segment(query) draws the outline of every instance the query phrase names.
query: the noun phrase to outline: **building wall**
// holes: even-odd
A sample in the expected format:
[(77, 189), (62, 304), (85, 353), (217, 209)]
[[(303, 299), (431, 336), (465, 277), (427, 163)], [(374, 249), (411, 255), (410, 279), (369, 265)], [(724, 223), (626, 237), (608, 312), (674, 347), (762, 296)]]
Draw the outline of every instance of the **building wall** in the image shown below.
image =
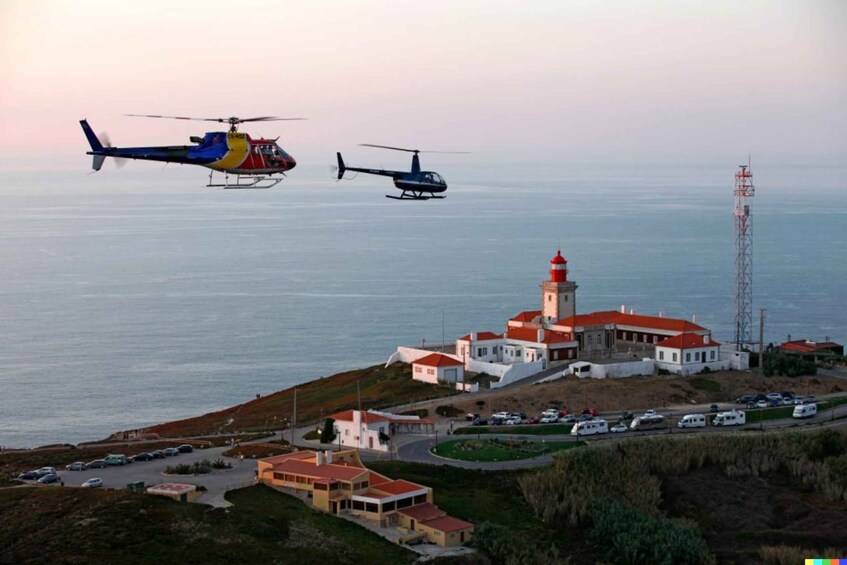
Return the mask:
[[(706, 346), (706, 347), (686, 349), (682, 350), (668, 347), (656, 347), (655, 356), (657, 362), (685, 365), (713, 363), (721, 360), (719, 346)], [(673, 353), (677, 353), (677, 361), (673, 362)], [(705, 353), (706, 357), (702, 357)]]
[(390, 424), (386, 419), (385, 421), (373, 422), (362, 425), (356, 421), (346, 421), (336, 420), (334, 424), (336, 428), (337, 436), (336, 442), (343, 446), (355, 448), (372, 449), (378, 451), (387, 452), (390, 447), (388, 443), (380, 444), (379, 439), (380, 431), (389, 436), (390, 431)]

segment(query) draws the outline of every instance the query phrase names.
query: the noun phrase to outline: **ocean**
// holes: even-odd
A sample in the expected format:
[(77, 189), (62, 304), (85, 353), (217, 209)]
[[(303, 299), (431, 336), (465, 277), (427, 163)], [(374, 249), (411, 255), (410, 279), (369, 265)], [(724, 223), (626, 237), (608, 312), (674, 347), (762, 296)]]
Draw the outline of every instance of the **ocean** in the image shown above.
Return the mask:
[[(325, 167), (298, 166), (277, 188), (264, 191), (225, 191), (205, 188), (203, 169), (133, 165), (88, 176), (82, 172), (0, 173), (0, 260), (0, 447), (18, 447), (99, 439), (113, 432), (213, 411), (315, 378), (384, 361), (397, 345), (437, 344), (474, 331), (502, 331), (506, 320), (520, 311), (540, 308), (540, 283), (548, 277), (549, 261), (561, 247), (577, 289), (578, 312), (630, 307), (639, 313), (696, 319), (722, 341), (733, 338), (734, 286), (733, 178), (736, 162), (708, 165), (469, 165), (455, 160), (429, 164), (451, 183), (445, 200), (398, 202), (382, 197), (394, 190), (389, 180), (364, 176), (335, 183)], [(757, 337), (759, 308), (766, 308), (765, 343), (804, 338), (847, 341), (847, 167), (754, 166), (753, 302)]]

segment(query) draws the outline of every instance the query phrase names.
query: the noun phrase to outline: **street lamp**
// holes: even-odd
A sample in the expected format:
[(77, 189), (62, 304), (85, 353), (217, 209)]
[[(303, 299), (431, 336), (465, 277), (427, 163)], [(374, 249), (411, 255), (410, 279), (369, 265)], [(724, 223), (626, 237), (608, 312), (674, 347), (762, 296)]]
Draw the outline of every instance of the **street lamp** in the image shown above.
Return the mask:
[(435, 444), (433, 450), (434, 453), (437, 453), (438, 434), (438, 433), (436, 428), (435, 433)]

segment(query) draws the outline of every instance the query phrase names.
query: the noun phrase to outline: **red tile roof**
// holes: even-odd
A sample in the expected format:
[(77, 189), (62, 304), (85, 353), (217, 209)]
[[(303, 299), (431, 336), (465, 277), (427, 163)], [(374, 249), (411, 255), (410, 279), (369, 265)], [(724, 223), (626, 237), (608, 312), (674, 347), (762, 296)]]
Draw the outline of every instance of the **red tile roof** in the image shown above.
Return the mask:
[[(517, 340), (538, 343), (538, 330), (534, 328), (526, 328), (510, 327), (507, 332), (507, 338)], [(545, 330), (543, 339), (540, 343), (548, 344), (563, 343), (574, 341), (568, 333)]]
[(683, 319), (679, 319), (633, 314), (616, 313), (614, 323), (618, 325), (624, 325), (638, 327), (648, 329), (654, 329), (681, 332), (696, 332), (706, 329), (697, 324)]
[(362, 496), (377, 499), (387, 498), (392, 495), (383, 493), (373, 490), (369, 490), (359, 495)]
[(534, 311), (525, 311), (521, 312), (517, 315), (511, 319), (511, 321), (522, 322), (532, 322), (533, 320), (541, 315), (541, 310), (536, 310), (538, 311), (532, 310)]
[(410, 493), (421, 490), (426, 490), (426, 487), (400, 479), (387, 482), (377, 485), (371, 485), (371, 487), (376, 489), (393, 495)]
[(311, 451), (297, 451), (261, 459), (260, 461), (267, 463), (274, 464), (287, 460), (292, 459), (296, 460), (313, 459), (315, 458), (315, 452)]
[(450, 532), (462, 530), (473, 527), (473, 524), (459, 519), (448, 516), (434, 519), (422, 523), (423, 526), (429, 527), (442, 532)]
[[(366, 423), (371, 423), (390, 420), (387, 417), (371, 413), (366, 411), (362, 411), (362, 421)], [(351, 409), (331, 415), (330, 418), (339, 421), (353, 422), (353, 415), (355, 411)]]
[(662, 340), (655, 345), (658, 347), (665, 347), (679, 349), (692, 349), (706, 347), (715, 347), (721, 344), (714, 341), (708, 336), (703, 336), (693, 333), (684, 333)]
[(463, 365), (463, 362), (439, 353), (433, 353), (413, 362), (413, 364), (435, 367), (458, 366)]
[(558, 321), (552, 326), (578, 327), (585, 326), (606, 325), (615, 322), (615, 318), (621, 314), (615, 311), (601, 311), (592, 313), (572, 316)]
[(373, 471), (370, 471), (369, 480), (369, 484), (371, 487), (379, 485), (391, 481), (391, 479)]
[(425, 503), (398, 510), (398, 513), (402, 514), (418, 521), (419, 522), (423, 522), (446, 516), (446, 513), (431, 503)]
[[(497, 334), (490, 332), (485, 331), (483, 332), (477, 332), (477, 337), (476, 341), (496, 340), (503, 338), (502, 334)], [(471, 341), (471, 333), (457, 339), (460, 341)]]
[(805, 340), (787, 341), (778, 347), (783, 350), (807, 353), (825, 350), (843, 350), (843, 346), (837, 343), (828, 341), (824, 342), (816, 342)]
[(364, 474), (368, 473), (368, 470), (360, 467), (349, 466), (336, 463), (324, 464), (319, 466), (309, 462), (293, 460), (288, 460), (275, 464), (273, 467), (274, 472), (280, 472), (293, 474), (320, 479), (331, 479), (345, 481), (350, 481)]

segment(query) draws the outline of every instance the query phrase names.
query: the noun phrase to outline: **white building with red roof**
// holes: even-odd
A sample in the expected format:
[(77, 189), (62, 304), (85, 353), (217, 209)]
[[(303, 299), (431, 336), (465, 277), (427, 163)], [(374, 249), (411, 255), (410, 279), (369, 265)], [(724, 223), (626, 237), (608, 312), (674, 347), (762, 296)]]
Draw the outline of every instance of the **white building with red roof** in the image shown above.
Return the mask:
[(365, 468), (356, 449), (334, 452), (299, 451), (258, 460), (257, 478), (260, 482), (275, 488), (298, 495), (315, 509), (337, 515), (353, 515), (372, 522), (380, 527), (403, 532), (397, 539), (401, 543), (424, 539), (443, 547), (453, 547), (471, 540), (474, 529), (473, 524), (447, 515), (432, 504), (433, 496), (431, 488), (404, 480), (395, 480)]
[(399, 433), (412, 434), (434, 434), (434, 420), (411, 415), (400, 415), (370, 410), (366, 411), (348, 410), (330, 415), (333, 420), (336, 433), (336, 441), (340, 446), (386, 452), (390, 451), (390, 438)]
[(728, 364), (720, 357), (720, 343), (712, 340), (710, 335), (702, 335), (695, 333), (682, 333), (661, 341), (656, 345), (655, 360), (656, 366), (674, 373), (685, 375), (698, 373), (707, 367), (711, 370), (720, 370), (728, 368)]
[(435, 384), (442, 382), (462, 383), (464, 380), (464, 363), (456, 358), (440, 353), (432, 353), (416, 360), (412, 364), (412, 375), (414, 380)]

